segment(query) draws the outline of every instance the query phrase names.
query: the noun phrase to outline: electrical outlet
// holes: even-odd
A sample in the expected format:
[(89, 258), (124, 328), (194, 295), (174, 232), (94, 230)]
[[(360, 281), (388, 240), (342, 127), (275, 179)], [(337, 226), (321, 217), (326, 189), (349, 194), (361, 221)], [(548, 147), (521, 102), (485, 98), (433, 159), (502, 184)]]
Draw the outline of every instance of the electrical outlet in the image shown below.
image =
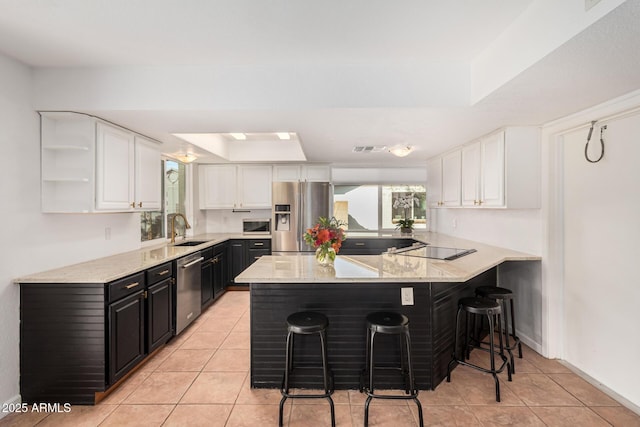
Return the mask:
[(401, 301), (402, 305), (414, 305), (414, 301), (413, 288), (401, 288)]
[(110, 240), (111, 238), (111, 229), (110, 227), (106, 227), (105, 230), (105, 240)]
[(452, 221), (452, 228), (456, 228), (457, 226), (457, 220), (454, 218)]

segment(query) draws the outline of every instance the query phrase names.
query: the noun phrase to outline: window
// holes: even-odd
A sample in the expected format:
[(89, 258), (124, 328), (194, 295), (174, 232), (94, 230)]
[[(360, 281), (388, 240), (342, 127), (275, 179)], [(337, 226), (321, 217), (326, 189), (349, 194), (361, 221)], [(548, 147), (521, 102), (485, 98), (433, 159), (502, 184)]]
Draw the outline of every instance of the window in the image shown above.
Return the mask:
[(186, 170), (185, 165), (174, 160), (162, 160), (162, 174), (163, 211), (152, 211), (142, 212), (141, 217), (141, 241), (147, 241), (164, 237), (169, 235), (170, 220), (174, 213), (185, 213), (186, 180), (185, 175)]
[(414, 228), (421, 229), (426, 229), (426, 191), (424, 185), (335, 185), (334, 190), (334, 216), (346, 223), (348, 230), (373, 231), (395, 229), (398, 220), (404, 218), (411, 218), (415, 220)]

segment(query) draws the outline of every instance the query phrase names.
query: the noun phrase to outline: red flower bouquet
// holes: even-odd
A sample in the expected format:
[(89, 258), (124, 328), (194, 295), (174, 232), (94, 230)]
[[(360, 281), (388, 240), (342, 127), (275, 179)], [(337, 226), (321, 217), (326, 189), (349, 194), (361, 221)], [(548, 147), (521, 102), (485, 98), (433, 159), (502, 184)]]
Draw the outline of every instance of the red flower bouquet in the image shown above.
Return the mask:
[(316, 257), (321, 264), (326, 264), (331, 265), (340, 249), (342, 242), (346, 238), (341, 227), (346, 224), (333, 217), (329, 219), (320, 216), (317, 223), (313, 228), (309, 228), (303, 236), (306, 243), (316, 248)]

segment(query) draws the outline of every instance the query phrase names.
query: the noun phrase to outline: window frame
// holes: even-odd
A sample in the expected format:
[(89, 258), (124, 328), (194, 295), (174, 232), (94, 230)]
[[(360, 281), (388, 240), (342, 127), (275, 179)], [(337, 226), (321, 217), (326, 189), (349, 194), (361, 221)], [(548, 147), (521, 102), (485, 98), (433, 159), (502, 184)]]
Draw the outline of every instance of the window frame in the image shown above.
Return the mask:
[[(369, 232), (386, 233), (394, 231), (398, 228), (394, 227), (383, 227), (383, 208), (382, 197), (383, 187), (406, 186), (420, 186), (424, 187), (425, 199), (426, 199), (427, 186), (423, 183), (404, 183), (400, 184), (394, 183), (345, 183), (343, 184), (334, 184), (334, 200), (335, 198), (335, 187), (362, 186), (377, 186), (377, 192), (378, 201), (377, 206), (377, 229), (359, 230), (352, 230), (352, 232)], [(427, 222), (428, 206), (425, 205), (425, 217), (424, 232), (427, 228)], [(333, 208), (332, 210), (332, 216), (333, 214)], [(422, 227), (420, 227), (421, 231)]]

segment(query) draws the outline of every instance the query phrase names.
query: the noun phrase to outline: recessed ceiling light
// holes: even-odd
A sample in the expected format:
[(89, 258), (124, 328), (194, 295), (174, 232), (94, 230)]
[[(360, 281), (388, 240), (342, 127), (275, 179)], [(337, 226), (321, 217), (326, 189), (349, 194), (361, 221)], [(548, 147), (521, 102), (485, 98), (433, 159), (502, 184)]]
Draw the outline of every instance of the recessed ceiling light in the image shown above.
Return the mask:
[(239, 140), (246, 140), (247, 138), (247, 136), (243, 133), (230, 133), (230, 134), (234, 139)]
[(276, 135), (277, 135), (279, 139), (284, 140), (289, 140), (290, 138), (290, 134), (287, 132), (277, 132)]

